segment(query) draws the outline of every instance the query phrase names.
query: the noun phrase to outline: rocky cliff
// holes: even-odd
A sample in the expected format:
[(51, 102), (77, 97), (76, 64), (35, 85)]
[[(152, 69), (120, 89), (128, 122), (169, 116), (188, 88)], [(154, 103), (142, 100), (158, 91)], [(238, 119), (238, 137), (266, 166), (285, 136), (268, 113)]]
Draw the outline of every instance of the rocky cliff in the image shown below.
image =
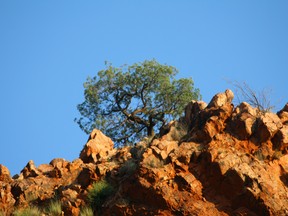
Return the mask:
[[(89, 194), (94, 183), (104, 179), (113, 188), (113, 192), (101, 200), (101, 205), (94, 211), (95, 215), (222, 215), (288, 215), (288, 104), (278, 113), (263, 113), (244, 102), (235, 108), (232, 103), (233, 92), (228, 90), (215, 95), (209, 104), (197, 101), (190, 101), (185, 110), (185, 116), (178, 121), (172, 122), (161, 131), (161, 136), (153, 140), (145, 139), (134, 146), (114, 149), (112, 140), (96, 129), (92, 132), (78, 159), (71, 162), (61, 159), (54, 159), (48, 164), (44, 164), (37, 167), (30, 160), (18, 176), (11, 177), (8, 169), (0, 164), (0, 215), (10, 215), (17, 209), (24, 209), (29, 206), (36, 206), (40, 209), (45, 209), (52, 200), (60, 200), (62, 208), (62, 215), (79, 215), (81, 208), (89, 205)], [(41, 215), (50, 215), (43, 210)]]

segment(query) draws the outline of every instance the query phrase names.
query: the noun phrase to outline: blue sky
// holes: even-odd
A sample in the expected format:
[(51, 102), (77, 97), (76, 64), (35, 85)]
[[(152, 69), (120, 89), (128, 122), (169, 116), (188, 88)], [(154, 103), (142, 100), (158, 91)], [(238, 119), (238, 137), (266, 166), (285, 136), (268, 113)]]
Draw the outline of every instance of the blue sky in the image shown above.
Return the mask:
[(105, 59), (117, 66), (154, 58), (160, 62), (174, 66), (180, 70), (178, 77), (192, 77), (196, 86), (200, 89), (204, 101), (209, 102), (213, 95), (232, 87), (226, 80), (246, 81), (255, 91), (267, 88), (272, 89), (271, 100), (277, 110), (281, 109), (288, 100), (287, 89), (288, 67), (288, 0), (269, 1), (265, 0), (234, 0), (204, 1), (188, 0), (173, 1), (169, 0), (136, 0), (76, 1), (71, 0), (53, 1), (40, 1), (0, 0), (0, 95), (1, 99), (0, 114), (0, 163), (8, 167), (12, 174), (19, 173), (29, 160), (33, 160), (38, 165), (49, 162), (54, 158), (60, 157), (71, 161), (77, 158), (88, 137), (73, 120), (79, 116), (76, 105), (83, 101), (83, 83), (88, 76), (94, 76), (99, 70), (104, 68)]

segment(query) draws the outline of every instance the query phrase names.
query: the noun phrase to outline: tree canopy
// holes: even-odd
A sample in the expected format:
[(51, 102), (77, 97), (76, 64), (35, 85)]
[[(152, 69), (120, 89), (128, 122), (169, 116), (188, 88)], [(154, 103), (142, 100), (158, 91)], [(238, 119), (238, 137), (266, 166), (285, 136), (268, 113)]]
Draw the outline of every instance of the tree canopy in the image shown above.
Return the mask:
[(141, 63), (137, 63), (130, 66), (114, 67), (110, 64), (106, 64), (106, 69), (99, 71), (97, 76), (90, 78), (89, 76), (84, 84), (84, 93), (85, 101), (77, 106), (80, 113), (81, 117), (76, 120), (80, 127), (88, 134), (95, 128), (102, 130), (107, 136), (111, 137), (117, 146), (132, 144), (145, 136), (154, 136), (156, 130), (158, 130), (170, 120), (180, 117), (185, 107), (189, 101), (201, 98), (199, 89), (195, 88), (192, 78), (185, 78), (175, 79), (175, 76), (178, 72), (176, 68), (171, 66), (161, 64), (154, 60), (147, 60)]

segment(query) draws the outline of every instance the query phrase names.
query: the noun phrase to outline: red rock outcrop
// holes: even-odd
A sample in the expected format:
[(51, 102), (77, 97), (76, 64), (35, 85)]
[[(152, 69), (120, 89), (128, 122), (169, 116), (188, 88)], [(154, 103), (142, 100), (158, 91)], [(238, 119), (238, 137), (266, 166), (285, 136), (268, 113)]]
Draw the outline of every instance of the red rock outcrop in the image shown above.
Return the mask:
[(244, 102), (236, 107), (232, 104), (233, 92), (227, 89), (224, 93), (216, 94), (209, 104), (193, 101), (188, 104), (185, 110), (185, 116), (178, 121), (172, 121), (163, 129), (159, 138), (153, 140), (145, 139), (134, 146), (113, 149), (113, 141), (97, 129), (92, 132), (78, 159), (71, 162), (61, 159), (54, 159), (48, 164), (44, 164), (36, 167), (31, 160), (23, 169), (18, 177), (11, 178), (7, 168), (0, 164), (0, 208), (5, 215), (10, 215), (17, 208), (23, 208), (29, 205), (35, 205), (45, 208), (49, 202), (57, 197), (62, 202), (62, 210), (64, 215), (79, 215), (81, 208), (88, 205), (87, 196), (94, 182), (104, 179), (114, 188), (114, 193), (104, 199), (100, 208), (95, 211), (95, 215), (148, 215), (269, 215), (288, 215), (288, 156), (287, 152), (288, 144), (288, 104), (277, 114), (269, 113), (263, 113)]
[(91, 163), (89, 162), (95, 163), (102, 160), (106, 160), (109, 156), (113, 154), (114, 148), (113, 150), (114, 145), (113, 141), (108, 137), (104, 135), (101, 131), (94, 129), (91, 133), (87, 143), (85, 145), (83, 149), (80, 154), (80, 160), (81, 158), (84, 163)]

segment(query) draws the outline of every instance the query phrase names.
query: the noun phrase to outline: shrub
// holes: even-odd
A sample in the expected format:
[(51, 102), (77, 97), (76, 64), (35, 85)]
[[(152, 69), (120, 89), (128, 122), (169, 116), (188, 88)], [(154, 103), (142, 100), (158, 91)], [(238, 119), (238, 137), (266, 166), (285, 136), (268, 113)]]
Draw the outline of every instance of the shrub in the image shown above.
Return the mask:
[(267, 158), (266, 157), (261, 150), (260, 148), (259, 150), (257, 150), (254, 154), (254, 155), (258, 160), (263, 161)]
[(91, 207), (85, 207), (83, 208), (82, 208), (80, 212), (80, 216), (93, 216), (93, 214), (94, 216), (93, 211)]
[(134, 172), (137, 168), (137, 164), (132, 160), (127, 160), (120, 169), (119, 171), (120, 175), (127, 175), (125, 174), (130, 175), (134, 173)]
[(282, 151), (277, 150), (277, 151), (274, 152), (272, 158), (274, 160), (279, 160), (283, 155)]
[(95, 210), (99, 211), (106, 199), (114, 193), (114, 189), (107, 181), (103, 180), (93, 183), (92, 188), (89, 190), (88, 195), (88, 200), (93, 210)]
[(177, 141), (181, 141), (187, 134), (188, 129), (188, 125), (184, 123), (179, 122), (175, 122), (175, 128), (172, 133), (171, 136), (173, 140)]
[(46, 213), (50, 216), (60, 216), (62, 213), (62, 209), (61, 202), (58, 200), (54, 200), (53, 202), (52, 200), (47, 208)]
[(264, 89), (261, 91), (257, 92), (252, 89), (246, 82), (240, 83), (236, 81), (235, 81), (231, 83), (234, 86), (236, 95), (238, 99), (238, 102), (245, 101), (251, 105), (257, 108), (259, 112), (259, 114), (263, 114), (264, 113), (269, 112), (275, 107), (271, 105), (271, 101), (270, 94), (271, 92), (266, 89)]
[(154, 156), (151, 156), (147, 158), (146, 161), (146, 165), (151, 168), (163, 168), (164, 166), (164, 161), (163, 161), (159, 159)]
[(13, 216), (37, 216), (41, 215), (41, 211), (36, 207), (32, 207), (34, 206), (23, 209), (16, 210), (13, 214)]

